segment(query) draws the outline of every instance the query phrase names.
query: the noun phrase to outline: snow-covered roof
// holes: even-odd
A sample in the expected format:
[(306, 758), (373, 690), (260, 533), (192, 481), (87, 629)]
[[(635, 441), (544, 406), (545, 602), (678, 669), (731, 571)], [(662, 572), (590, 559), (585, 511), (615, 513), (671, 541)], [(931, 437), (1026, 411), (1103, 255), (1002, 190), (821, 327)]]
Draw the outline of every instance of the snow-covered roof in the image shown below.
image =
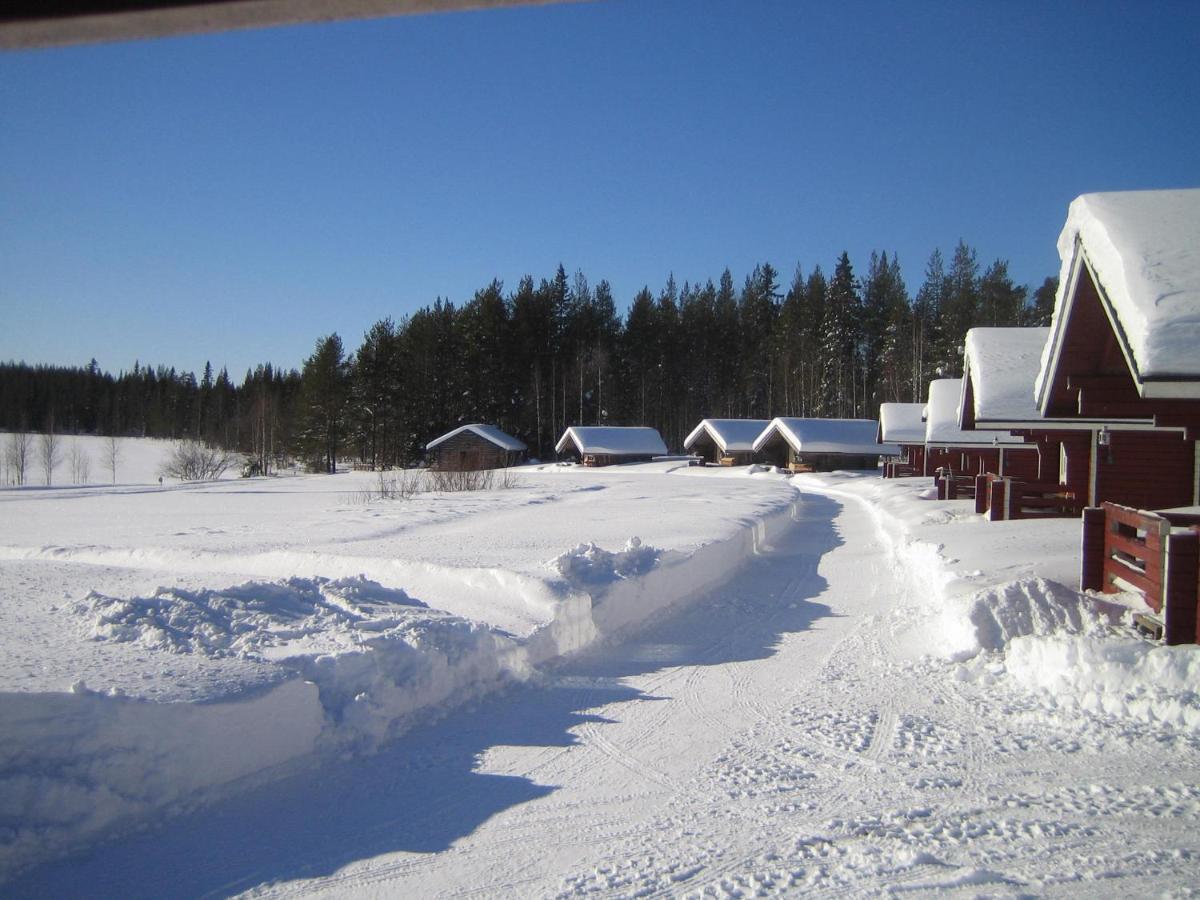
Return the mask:
[(666, 455), (667, 449), (657, 430), (649, 427), (575, 426), (567, 429), (555, 447), (557, 452), (562, 452), (572, 441), (581, 454), (656, 456)]
[(862, 419), (833, 419), (778, 417), (771, 421), (754, 442), (753, 451), (759, 451), (778, 433), (798, 453), (832, 453), (869, 456), (882, 455), (900, 455), (899, 447), (893, 444), (881, 444), (877, 442), (878, 423), (874, 420)]
[(913, 403), (884, 402), (880, 408), (880, 425), (879, 434), (881, 441), (901, 444), (924, 443), (926, 427), (923, 420), (924, 404)]
[[(1055, 361), (1055, 346), (1061, 337), (1074, 285), (1083, 264), (1080, 247), (1117, 324), (1116, 331), (1140, 392), (1148, 396), (1144, 382), (1200, 381), (1200, 265), (1200, 189), (1088, 193), (1073, 200), (1057, 245), (1062, 264), (1052, 327), (1052, 339), (1047, 343), (1036, 384), (1037, 397), (1044, 397)], [(1170, 396), (1196, 396), (1195, 389), (1182, 393), (1166, 386), (1162, 389)]]
[(749, 419), (703, 419), (684, 441), (683, 446), (686, 451), (706, 432), (723, 452), (748, 452), (752, 450), (754, 441), (768, 424), (769, 420)]
[(925, 443), (952, 446), (991, 444), (997, 440), (1001, 443), (1023, 443), (1005, 431), (981, 430), (965, 431), (959, 427), (959, 411), (963, 380), (957, 379), (937, 379), (930, 382), (928, 400), (926, 407), (926, 428)]
[(427, 450), (432, 449), (464, 432), (470, 432), (494, 444), (504, 450), (516, 452), (526, 451), (527, 447), (522, 441), (493, 426), (485, 424), (468, 424), (455, 429), (429, 442), (426, 446)]
[(970, 328), (965, 339), (965, 376), (971, 379), (975, 422), (1025, 422), (1041, 419), (1034, 396), (1034, 383), (1050, 331), (1047, 327), (1025, 328)]

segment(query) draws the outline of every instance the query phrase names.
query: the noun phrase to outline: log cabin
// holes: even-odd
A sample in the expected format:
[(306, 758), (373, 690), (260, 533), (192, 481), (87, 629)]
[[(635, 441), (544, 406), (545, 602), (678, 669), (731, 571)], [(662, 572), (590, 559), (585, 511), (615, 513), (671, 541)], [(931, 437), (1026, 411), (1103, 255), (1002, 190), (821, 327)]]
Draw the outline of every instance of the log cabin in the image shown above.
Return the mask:
[(647, 461), (657, 456), (667, 455), (667, 449), (658, 431), (648, 427), (589, 426), (572, 426), (565, 431), (554, 449), (561, 456), (576, 458), (585, 466), (604, 466), (621, 463)]
[(877, 440), (879, 444), (892, 444), (899, 447), (900, 454), (896, 459), (885, 461), (884, 477), (902, 477), (924, 474), (925, 432), (924, 411), (925, 405), (921, 403), (886, 402), (881, 404)]
[(1200, 501), (1200, 291), (1200, 189), (1087, 194), (1072, 202), (1058, 245), (1062, 266), (1051, 329), (1034, 387), (1037, 410), (1047, 422), (1023, 433), (1036, 441), (1057, 441), (1061, 449), (1061, 478), (1090, 507), (1106, 501), (1146, 510), (1194, 505)]
[(752, 462), (754, 441), (769, 424), (769, 420), (747, 419), (709, 419), (705, 418), (685, 439), (683, 445), (685, 452), (700, 455), (707, 463), (735, 466), (746, 465)]
[(446, 471), (461, 471), (503, 468), (523, 462), (528, 449), (523, 442), (494, 426), (479, 423), (461, 426), (429, 442), (426, 446), (427, 460), (431, 468)]
[(797, 471), (832, 471), (838, 469), (876, 469), (881, 456), (894, 458), (901, 454), (898, 445), (877, 443), (878, 422), (866, 419), (831, 419), (782, 417), (773, 419), (754, 442), (753, 448), (756, 460)]
[(1024, 444), (1006, 432), (977, 430), (965, 430), (960, 427), (958, 414), (962, 392), (962, 379), (936, 379), (930, 382), (927, 403), (925, 407), (925, 475), (934, 476), (941, 470), (963, 477), (998, 471), (1000, 458), (999, 444), (1003, 441)]
[(958, 412), (959, 427), (965, 432), (981, 430), (999, 436), (992, 441), (998, 450), (997, 468), (988, 470), (998, 475), (1032, 482), (1057, 483), (1059, 478), (1059, 451), (1057, 442), (1028, 442), (1012, 433), (1013, 426), (1033, 424), (1042, 419), (1034, 403), (1033, 387), (1049, 332), (1046, 327), (982, 327), (968, 330), (964, 347), (964, 372)]

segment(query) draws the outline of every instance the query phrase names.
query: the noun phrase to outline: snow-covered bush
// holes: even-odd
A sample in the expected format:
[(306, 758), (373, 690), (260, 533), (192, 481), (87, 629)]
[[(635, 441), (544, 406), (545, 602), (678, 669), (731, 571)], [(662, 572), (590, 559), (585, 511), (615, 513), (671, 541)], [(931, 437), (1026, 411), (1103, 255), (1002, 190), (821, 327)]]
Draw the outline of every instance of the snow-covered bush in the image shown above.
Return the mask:
[(175, 446), (160, 469), (160, 476), (177, 478), (183, 481), (217, 480), (238, 460), (237, 455), (219, 448), (209, 446), (199, 441), (191, 440), (183, 440)]

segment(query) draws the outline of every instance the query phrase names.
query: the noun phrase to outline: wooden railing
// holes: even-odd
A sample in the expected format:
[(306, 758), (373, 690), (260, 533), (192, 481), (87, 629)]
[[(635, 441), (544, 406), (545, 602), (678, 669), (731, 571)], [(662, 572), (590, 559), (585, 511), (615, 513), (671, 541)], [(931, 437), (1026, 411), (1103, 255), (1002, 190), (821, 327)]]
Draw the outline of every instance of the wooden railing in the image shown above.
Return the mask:
[(992, 472), (976, 476), (975, 487), (976, 513), (986, 513), (991, 521), (1018, 519), (1057, 517), (1074, 517), (1079, 515), (1080, 505), (1074, 493), (1068, 490), (1061, 484), (1050, 482), (1030, 482), (997, 475)]
[(976, 483), (976, 476), (955, 474), (952, 470), (943, 467), (937, 470), (935, 476), (938, 500), (949, 500), (971, 498), (975, 497)]
[(894, 478), (919, 476), (923, 473), (920, 467), (906, 462), (892, 461), (884, 462), (883, 473), (884, 478)]
[(1083, 514), (1081, 587), (1111, 593), (1135, 589), (1158, 618), (1156, 624), (1168, 644), (1196, 643), (1198, 636), (1198, 603), (1200, 599), (1200, 522), (1193, 516), (1178, 516), (1137, 510), (1106, 501), (1101, 507), (1087, 507)]

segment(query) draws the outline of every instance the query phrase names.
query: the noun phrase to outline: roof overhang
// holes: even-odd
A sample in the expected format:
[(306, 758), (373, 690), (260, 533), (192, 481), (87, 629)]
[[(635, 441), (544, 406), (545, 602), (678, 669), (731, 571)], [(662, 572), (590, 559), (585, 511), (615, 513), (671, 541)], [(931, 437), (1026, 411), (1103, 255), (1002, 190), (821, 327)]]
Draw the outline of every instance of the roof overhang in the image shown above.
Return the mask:
[(0, 49), (22, 50), (100, 42), (127, 41), (287, 25), (544, 4), (567, 0), (337, 0), (152, 0), (14, 0), (0, 9)]
[(1139, 396), (1145, 399), (1200, 399), (1200, 381), (1191, 376), (1165, 374), (1147, 378), (1141, 374), (1127, 335), (1104, 286), (1089, 259), (1080, 237), (1076, 234), (1067, 283), (1062, 289), (1061, 307), (1057, 312), (1050, 337), (1044, 369), (1037, 383), (1038, 390), (1037, 407), (1044, 414), (1048, 411), (1055, 385), (1065, 376), (1060, 370), (1067, 332), (1075, 307), (1081, 278), (1086, 277), (1090, 279), (1116, 343), (1132, 377), (1134, 386)]

